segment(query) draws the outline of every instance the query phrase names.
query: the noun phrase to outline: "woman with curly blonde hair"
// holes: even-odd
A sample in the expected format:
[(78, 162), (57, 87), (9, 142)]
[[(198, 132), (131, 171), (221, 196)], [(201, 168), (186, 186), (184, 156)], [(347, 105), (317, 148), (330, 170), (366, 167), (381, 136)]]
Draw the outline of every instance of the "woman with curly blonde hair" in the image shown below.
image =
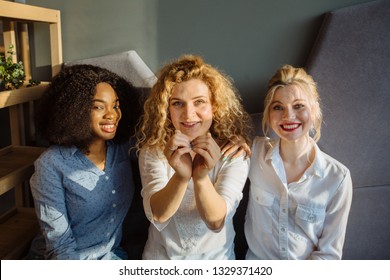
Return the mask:
[(157, 81), (145, 103), (137, 138), (137, 146), (139, 153), (139, 162), (143, 188), (142, 193), (146, 216), (151, 222), (148, 239), (143, 254), (143, 259), (234, 259), (234, 231), (232, 218), (242, 197), (242, 190), (246, 181), (249, 168), (249, 161), (244, 155), (236, 156), (232, 161), (220, 156), (223, 150), (226, 156), (238, 147), (234, 144), (239, 138), (250, 144), (250, 118), (241, 105), (240, 99), (229, 78), (197, 56), (186, 55), (162, 68)]

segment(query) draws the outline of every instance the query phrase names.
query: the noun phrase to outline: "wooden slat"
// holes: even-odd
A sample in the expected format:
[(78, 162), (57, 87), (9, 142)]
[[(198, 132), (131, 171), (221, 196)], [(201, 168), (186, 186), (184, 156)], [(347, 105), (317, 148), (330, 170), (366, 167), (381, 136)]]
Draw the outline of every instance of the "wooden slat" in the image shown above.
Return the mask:
[[(2, 19), (3, 25), (3, 36), (5, 52), (7, 54), (10, 45), (16, 46), (16, 41), (15, 24), (14, 22), (6, 19)], [(16, 48), (14, 48), (13, 51), (12, 59), (13, 63), (16, 63), (17, 61), (17, 55)]]
[(17, 26), (19, 42), (20, 42), (20, 49), (19, 58), (23, 63), (25, 78), (26, 82), (32, 79), (32, 74), (30, 52), (29, 38), (28, 29), (28, 24), (26, 23), (19, 23)]
[(45, 149), (40, 147), (14, 146), (9, 146), (0, 150), (0, 195), (1, 195), (22, 183), (31, 176), (34, 170), (33, 163)]
[(1, 91), (0, 94), (0, 108), (3, 108), (31, 101), (38, 99), (42, 96), (43, 91), (46, 89), (49, 84), (48, 82), (41, 82), (41, 84), (34, 86), (30, 87), (26, 87), (20, 88), (16, 90), (6, 91)]
[[(50, 36), (51, 54), (52, 76), (56, 75), (60, 72), (63, 61), (62, 46), (61, 24), (60, 19), (58, 22), (54, 24), (50, 24)], [(57, 17), (60, 17), (59, 13)]]
[(19, 3), (4, 1), (0, 1), (0, 17), (10, 18), (12, 19), (32, 21), (37, 22), (58, 23), (60, 19), (59, 18), (60, 11), (56, 10), (33, 6)]
[(0, 259), (4, 260), (11, 259), (19, 259), (23, 257), (26, 253), (29, 247), (31, 241), (38, 232), (39, 230), (39, 225), (33, 208), (17, 208), (15, 214), (10, 216), (9, 218), (0, 224)]

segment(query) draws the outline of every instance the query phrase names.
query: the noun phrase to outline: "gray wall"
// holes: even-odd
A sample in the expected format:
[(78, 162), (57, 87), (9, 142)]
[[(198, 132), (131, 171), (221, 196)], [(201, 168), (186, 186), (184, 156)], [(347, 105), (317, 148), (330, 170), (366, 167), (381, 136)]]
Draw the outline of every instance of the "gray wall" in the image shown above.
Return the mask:
[[(184, 53), (192, 53), (202, 55), (206, 61), (216, 66), (232, 77), (243, 99), (244, 105), (249, 112), (262, 112), (262, 99), (267, 81), (280, 65), (287, 63), (303, 67), (321, 25), (324, 13), (343, 7), (371, 1), (365, 0), (212, 0), (114, 0), (109, 1), (97, 0), (26, 0), (27, 4), (57, 9), (61, 10), (64, 61), (68, 61), (104, 55), (134, 49), (155, 73), (162, 65)], [(35, 32), (37, 44), (34, 49), (42, 49), (47, 40), (42, 32)], [(37, 67), (50, 64), (45, 51), (37, 54)]]

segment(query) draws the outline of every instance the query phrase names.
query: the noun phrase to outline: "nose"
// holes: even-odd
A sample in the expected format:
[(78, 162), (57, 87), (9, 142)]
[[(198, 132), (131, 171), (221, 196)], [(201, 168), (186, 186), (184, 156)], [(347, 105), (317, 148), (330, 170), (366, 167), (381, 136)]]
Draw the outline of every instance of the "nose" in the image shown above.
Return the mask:
[(183, 112), (185, 117), (187, 118), (187, 119), (192, 117), (195, 111), (195, 109), (193, 105), (191, 104), (187, 104), (185, 107), (184, 112)]
[(296, 117), (296, 115), (293, 109), (288, 107), (284, 110), (284, 114), (283, 118), (289, 120), (294, 120)]
[(105, 116), (104, 117), (109, 120), (113, 120), (119, 116), (121, 114), (117, 111), (120, 109), (109, 108), (106, 112)]

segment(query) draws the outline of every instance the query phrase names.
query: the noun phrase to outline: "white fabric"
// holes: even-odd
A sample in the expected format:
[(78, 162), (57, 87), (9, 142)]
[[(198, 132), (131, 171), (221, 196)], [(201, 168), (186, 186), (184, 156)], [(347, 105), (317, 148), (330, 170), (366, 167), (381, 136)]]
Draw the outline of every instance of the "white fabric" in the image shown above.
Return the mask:
[(245, 226), (245, 233), (249, 248), (246, 259), (341, 259), (346, 228), (352, 197), (352, 183), (349, 170), (343, 165), (320, 150), (314, 142), (316, 156), (314, 161), (298, 182), (287, 184), (283, 163), (279, 153), (279, 140), (268, 141), (262, 137), (256, 137), (252, 149), (251, 165), (249, 176), (251, 184)]
[(224, 226), (217, 232), (210, 230), (201, 218), (196, 208), (194, 196), (193, 182), (190, 180), (185, 196), (178, 210), (170, 220), (162, 224), (157, 223), (153, 219), (153, 215), (150, 204), (150, 197), (165, 186), (173, 175), (174, 171), (169, 165), (166, 159), (161, 152), (157, 154), (146, 150), (141, 150), (139, 158), (140, 171), (143, 188), (141, 193), (143, 198), (144, 207), (147, 218), (151, 221), (151, 225), (149, 229), (149, 236), (143, 254), (143, 259), (234, 259), (234, 239), (235, 233), (232, 219), (238, 205), (242, 197), (242, 191), (246, 181), (249, 170), (249, 160), (244, 160), (244, 156), (232, 161), (219, 161), (216, 166), (209, 174), (210, 178), (219, 194), (224, 198), (227, 206), (227, 213)]

